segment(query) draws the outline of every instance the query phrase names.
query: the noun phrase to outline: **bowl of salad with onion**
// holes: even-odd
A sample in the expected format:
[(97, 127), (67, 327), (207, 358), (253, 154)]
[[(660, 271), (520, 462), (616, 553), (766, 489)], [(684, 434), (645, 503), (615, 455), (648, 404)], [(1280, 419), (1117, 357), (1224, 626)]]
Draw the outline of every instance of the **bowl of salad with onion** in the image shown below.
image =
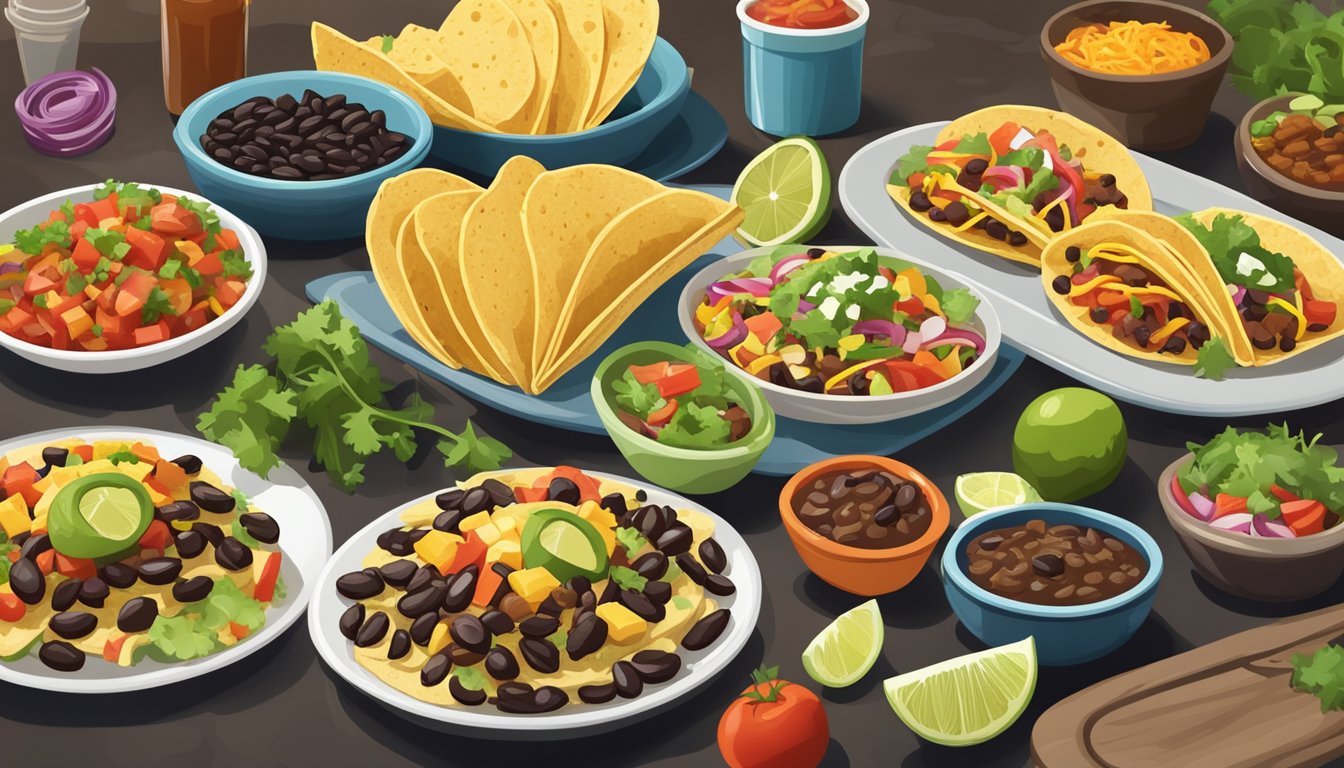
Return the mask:
[(730, 373), (758, 385), (778, 416), (826, 424), (868, 424), (903, 418), (950, 403), (975, 388), (991, 370), (1001, 342), (1000, 324), (982, 289), (964, 278), (935, 268), (896, 251), (869, 247), (814, 247), (793, 244), (749, 250), (711, 264), (690, 279), (678, 302), (682, 330), (696, 346), (725, 360)]

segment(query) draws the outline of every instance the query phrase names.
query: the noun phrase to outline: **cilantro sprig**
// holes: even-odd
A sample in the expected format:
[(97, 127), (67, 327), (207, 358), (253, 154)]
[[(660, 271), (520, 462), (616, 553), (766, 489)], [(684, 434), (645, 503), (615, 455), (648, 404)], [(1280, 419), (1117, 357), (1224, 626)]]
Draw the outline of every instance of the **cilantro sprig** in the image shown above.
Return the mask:
[(1290, 681), (1292, 688), (1299, 691), (1310, 693), (1320, 699), (1322, 712), (1344, 709), (1344, 647), (1330, 643), (1310, 654), (1295, 653), (1291, 659), (1293, 670)]
[(432, 423), (433, 408), (414, 394), (399, 410), (388, 405), (384, 394), (392, 387), (382, 379), (356, 326), (344, 317), (335, 303), (328, 301), (300, 314), (293, 322), (275, 329), (263, 347), (275, 360), (270, 366), (240, 366), (231, 384), (218, 395), (211, 409), (201, 415), (196, 426), (204, 436), (233, 450), (242, 466), (265, 477), (279, 462), (276, 452), (295, 430), (290, 429), (299, 420), (311, 430), (314, 456), (337, 485), (350, 492), (364, 480), (363, 469), (368, 458), (387, 449), (404, 463), (416, 453), (415, 431), (428, 432), (440, 438), (437, 445), (448, 467), (473, 472), (495, 469), (513, 455), (510, 449), (497, 440), (477, 433), (471, 422), (458, 434)]

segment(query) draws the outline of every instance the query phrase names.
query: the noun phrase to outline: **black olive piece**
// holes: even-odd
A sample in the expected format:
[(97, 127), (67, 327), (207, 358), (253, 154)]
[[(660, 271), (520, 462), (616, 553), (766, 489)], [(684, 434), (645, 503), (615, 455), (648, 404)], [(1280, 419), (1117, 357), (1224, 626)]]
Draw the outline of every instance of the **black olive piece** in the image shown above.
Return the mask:
[(670, 601), (672, 594), (671, 584), (663, 581), (649, 581), (644, 588), (644, 594), (652, 601), (656, 603), (665, 605)]
[(958, 227), (967, 222), (970, 217), (970, 213), (965, 204), (959, 201), (953, 201), (944, 207), (943, 212), (948, 222), (954, 226)]
[(423, 614), (414, 619), (409, 629), (409, 633), (412, 640), (418, 646), (427, 646), (432, 638), (433, 629), (437, 626), (439, 618), (437, 612)]
[(359, 628), (364, 624), (366, 611), (365, 606), (360, 603), (354, 603), (341, 614), (338, 625), (340, 633), (350, 641), (355, 641)]
[(519, 649), (524, 659), (533, 669), (544, 674), (549, 674), (558, 671), (560, 664), (559, 649), (553, 644), (546, 640), (532, 637), (524, 637), (519, 644)]
[(445, 592), (443, 598), (443, 608), (450, 613), (462, 612), (468, 608), (474, 595), (477, 578), (477, 567), (473, 564), (456, 573), (447, 580)]
[(369, 647), (375, 645), (383, 639), (390, 626), (390, 620), (386, 613), (379, 610), (367, 618), (356, 634), (355, 644), (360, 647)]
[(449, 681), (449, 687), (450, 693), (456, 701), (467, 706), (478, 706), (484, 704), (487, 699), (487, 693), (483, 690), (468, 689), (458, 676), (453, 676)]
[(693, 651), (703, 649), (715, 642), (725, 629), (731, 617), (730, 609), (722, 608), (708, 614), (696, 622), (682, 639), (682, 647)]
[(175, 464), (180, 468), (188, 475), (196, 475), (202, 470), (202, 463), (201, 459), (194, 455), (186, 454), (173, 459), (171, 463)]
[(521, 621), (517, 627), (519, 632), (527, 637), (546, 638), (558, 631), (560, 626), (560, 620), (554, 616), (536, 615)]
[(412, 576), (405, 588), (408, 593), (414, 593), (419, 592), (429, 587), (433, 582), (442, 580), (439, 571), (433, 566), (426, 565), (419, 568)]
[(243, 527), (256, 541), (268, 544), (273, 544), (277, 542), (280, 536), (280, 529), (278, 523), (268, 514), (261, 512), (243, 514), (238, 518)]
[(421, 671), (420, 681), (423, 687), (432, 687), (440, 684), (447, 678), (452, 667), (452, 661), (442, 652), (429, 657)]
[(196, 576), (173, 585), (172, 592), (174, 599), (182, 603), (198, 602), (205, 599), (212, 592), (214, 583), (208, 576)]
[(658, 580), (666, 574), (668, 567), (668, 558), (661, 552), (649, 552), (637, 558), (630, 566), (639, 574), (649, 580)]
[(432, 527), (437, 530), (450, 533), (458, 533), (458, 527), (465, 514), (460, 510), (453, 509), (443, 511), (436, 516), (432, 523)]
[(52, 590), (51, 603), (53, 609), (58, 612), (67, 610), (77, 602), (83, 581), (77, 578), (73, 578), (57, 584)]
[(415, 562), (407, 559), (398, 559), (385, 564), (378, 569), (382, 580), (387, 584), (399, 588), (407, 586), (419, 569)]
[(612, 493), (603, 497), (600, 502), (600, 506), (613, 514), (619, 520), (628, 514), (628, 506), (625, 497), (619, 493)]
[(134, 585), (139, 579), (139, 575), (134, 567), (118, 562), (105, 565), (98, 569), (99, 577), (111, 587), (119, 589), (127, 589)]
[(1051, 284), (1052, 288), (1057, 294), (1066, 295), (1070, 293), (1072, 286), (1070, 278), (1065, 275), (1058, 275), (1053, 279)]
[(1068, 262), (1073, 263), (1080, 261), (1081, 257), (1081, 250), (1079, 246), (1068, 246), (1065, 250), (1065, 257)]
[(455, 488), (451, 488), (439, 493), (435, 498), (435, 502), (439, 509), (446, 511), (460, 511), (460, 504), (465, 494), (463, 490)]
[(238, 571), (250, 567), (253, 561), (253, 555), (252, 550), (233, 537), (226, 537), (222, 543), (216, 548), (215, 559), (217, 564), (229, 571)]
[(223, 542), (225, 538), (225, 534), (221, 528), (213, 524), (197, 522), (192, 524), (191, 530), (200, 534), (214, 547), (219, 547)]
[(20, 558), (32, 561), (36, 560), (37, 556), (53, 548), (52, 542), (47, 534), (43, 533), (30, 536), (20, 547)]
[(85, 605), (96, 609), (104, 607), (106, 599), (111, 594), (107, 583), (102, 579), (95, 576), (82, 582), (79, 591), (78, 600)]
[(590, 704), (602, 704), (612, 701), (616, 696), (616, 688), (612, 683), (597, 685), (591, 685), (580, 687), (577, 692), (580, 701)]
[(683, 523), (677, 522), (669, 526), (665, 532), (654, 542), (655, 547), (667, 555), (672, 556), (680, 555), (689, 552), (693, 542), (694, 535), (690, 527)]
[(483, 489), (478, 487), (467, 491), (461, 502), (461, 510), (466, 516), (493, 509), (493, 503), (489, 493)]
[(1089, 313), (1090, 319), (1096, 323), (1105, 323), (1109, 322), (1110, 314), (1108, 310), (1103, 307), (1098, 306), (1091, 309)]
[(496, 507), (512, 505), (516, 500), (512, 489), (499, 480), (492, 478), (488, 478), (482, 482), (480, 488), (486, 491), (490, 496), (492, 501)]
[(647, 684), (657, 684), (665, 682), (675, 677), (681, 666), (681, 660), (678, 654), (656, 650), (644, 650), (636, 653), (630, 660), (641, 680)]
[(701, 564), (688, 554), (684, 554), (676, 556), (676, 562), (679, 568), (690, 578), (692, 582), (698, 585), (703, 586), (708, 575), (705, 569)]
[(43, 449), (41, 456), (45, 465), (49, 467), (64, 467), (69, 455), (69, 449), (60, 447), (48, 447)]
[(576, 506), (580, 503), (581, 497), (580, 491), (575, 483), (567, 478), (561, 477), (554, 477), (549, 484), (546, 499)]
[(38, 566), (30, 559), (22, 558), (12, 564), (9, 575), (9, 584), (14, 594), (23, 602), (28, 605), (38, 605), (42, 600), (46, 591), (46, 580)]
[(624, 660), (616, 662), (612, 669), (612, 683), (617, 694), (623, 698), (632, 699), (640, 695), (643, 688), (643, 681), (632, 663)]
[(156, 508), (154, 517), (167, 523), (183, 520), (194, 520), (200, 518), (200, 509), (194, 502), (183, 500), (172, 502)]
[(148, 597), (136, 597), (129, 600), (119, 609), (117, 619), (117, 629), (129, 633), (139, 632), (147, 630), (153, 625), (159, 614), (158, 604), (152, 599)]
[(437, 615), (437, 611), (443, 602), (443, 597), (446, 592), (446, 583), (441, 580), (431, 582), (426, 588), (412, 592), (408, 592), (397, 601), (397, 609), (403, 615), (409, 618), (418, 618), (424, 615), (431, 614)]
[(226, 513), (231, 512), (236, 508), (237, 502), (233, 496), (204, 481), (191, 481), (190, 486), (190, 499), (203, 510), (214, 513)]
[(396, 629), (393, 633), (387, 652), (387, 657), (391, 660), (397, 660), (403, 658), (409, 653), (411, 646), (411, 640), (408, 632), (401, 629)]
[(492, 634), (496, 636), (505, 635), (515, 630), (515, 624), (512, 618), (508, 615), (496, 609), (490, 609), (481, 614), (481, 621)]
[(87, 636), (97, 627), (98, 620), (94, 614), (80, 611), (66, 611), (54, 614), (47, 625), (55, 635), (68, 640), (78, 639)]
[(710, 574), (706, 579), (704, 586), (705, 590), (717, 596), (728, 596), (733, 594), (736, 590), (735, 586), (729, 578), (721, 574)]
[(476, 615), (464, 614), (455, 617), (449, 626), (449, 632), (454, 642), (459, 646), (474, 653), (485, 654), (490, 648), (491, 635), (484, 625)]
[(715, 573), (721, 573), (726, 569), (728, 562), (725, 552), (714, 538), (706, 538), (699, 546), (697, 550), (701, 563), (709, 570)]
[(496, 646), (487, 653), (484, 660), (485, 669), (492, 678), (502, 681), (513, 680), (521, 673), (520, 667), (514, 654), (505, 646)]
[[(636, 501), (642, 504), (647, 502), (648, 498), (647, 491), (641, 488), (636, 490), (635, 495)], [(808, 253), (810, 258), (819, 258), (820, 256), (813, 257), (811, 254), (813, 250), (821, 250), (819, 249), (809, 249)], [(824, 256), (824, 251), (820, 254)]]
[(182, 561), (174, 557), (158, 557), (141, 561), (137, 569), (138, 574), (141, 580), (148, 584), (155, 585), (165, 585), (173, 583), (182, 570)]
[(571, 660), (577, 661), (592, 653), (597, 652), (607, 640), (609, 629), (607, 622), (595, 613), (587, 613), (580, 620), (576, 621), (568, 634), (566, 641), (566, 652)]
[(86, 658), (85, 654), (70, 643), (63, 641), (51, 641), (43, 644), (39, 651), (39, 658), (46, 666), (57, 671), (66, 672), (72, 672), (80, 670), (83, 666)]

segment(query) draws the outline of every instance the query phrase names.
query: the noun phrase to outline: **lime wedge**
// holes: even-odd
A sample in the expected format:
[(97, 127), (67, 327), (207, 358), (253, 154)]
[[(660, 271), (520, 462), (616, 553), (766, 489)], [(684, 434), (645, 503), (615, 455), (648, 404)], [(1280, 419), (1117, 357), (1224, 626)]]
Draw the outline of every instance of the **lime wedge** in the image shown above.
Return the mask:
[(965, 517), (969, 517), (992, 509), (1043, 500), (1038, 492), (1024, 479), (1018, 475), (1008, 472), (981, 472), (961, 475), (955, 481), (955, 496)]
[(881, 651), (884, 637), (884, 626), (877, 600), (869, 600), (839, 616), (813, 639), (802, 654), (802, 662), (806, 671), (815, 681), (829, 687), (837, 688), (849, 686), (861, 679), (873, 666)]
[(769, 246), (795, 242), (802, 243), (821, 231), (830, 216), (831, 176), (824, 156), (816, 141), (800, 136), (785, 139), (766, 149), (745, 167), (733, 187), (731, 200), (744, 210), (745, 218), (737, 233), (738, 238), (752, 246)]
[(967, 746), (982, 743), (1002, 733), (1020, 717), (1032, 697), (1037, 679), (1037, 664), (1033, 637), (1019, 642), (956, 658), (888, 679), (884, 683), (884, 691), (891, 708), (905, 724), (926, 740), (949, 746)]
[(123, 541), (133, 536), (137, 531), (142, 521), (142, 510), (139, 499), (130, 489), (116, 486), (104, 486), (92, 490), (84, 494), (79, 500), (79, 511), (95, 532), (104, 538), (116, 541)]
[(539, 540), (543, 548), (561, 560), (578, 568), (587, 570), (596, 567), (596, 558), (591, 543), (580, 529), (564, 521), (555, 521), (544, 527), (540, 533)]

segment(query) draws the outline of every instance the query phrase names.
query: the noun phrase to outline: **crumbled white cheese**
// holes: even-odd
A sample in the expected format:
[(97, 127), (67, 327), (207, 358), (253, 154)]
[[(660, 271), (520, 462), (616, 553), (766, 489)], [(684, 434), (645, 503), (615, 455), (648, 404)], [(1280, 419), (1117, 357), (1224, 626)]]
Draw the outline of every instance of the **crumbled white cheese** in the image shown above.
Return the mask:
[(852, 272), (838, 275), (830, 281), (828, 288), (831, 292), (839, 294), (844, 294), (865, 280), (866, 276), (859, 272)]
[(886, 277), (879, 274), (873, 278), (872, 282), (865, 292), (871, 294), (878, 290), (884, 289), (890, 284)]
[(861, 310), (858, 305), (850, 305), (845, 309), (845, 314), (848, 319), (852, 321), (857, 321), (859, 318)]
[(833, 321), (841, 306), (839, 300), (833, 296), (829, 296), (821, 302), (818, 309), (825, 318)]

